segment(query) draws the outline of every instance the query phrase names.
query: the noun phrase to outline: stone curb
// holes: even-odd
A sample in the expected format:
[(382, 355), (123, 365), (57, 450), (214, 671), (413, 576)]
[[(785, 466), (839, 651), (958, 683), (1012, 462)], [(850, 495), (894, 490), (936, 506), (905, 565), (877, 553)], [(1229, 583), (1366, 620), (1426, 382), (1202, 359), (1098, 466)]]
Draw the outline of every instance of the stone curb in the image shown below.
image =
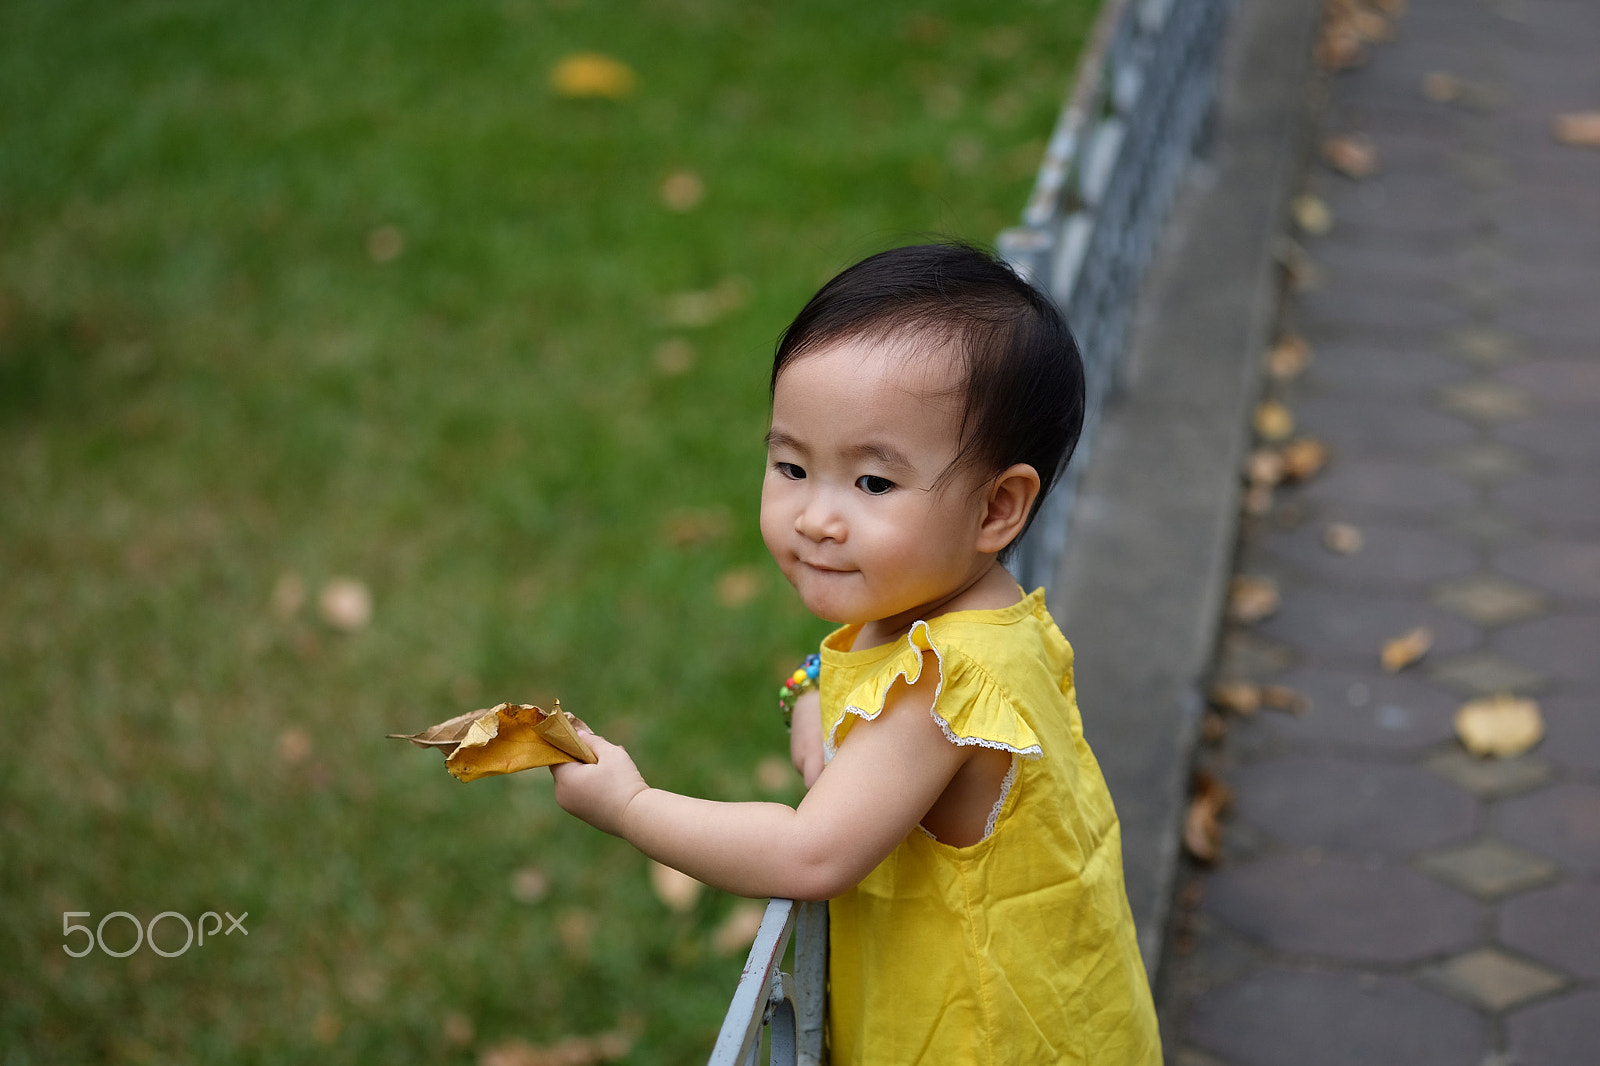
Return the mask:
[(1281, 288), (1276, 257), (1289, 197), (1302, 168), (1310, 125), (1311, 49), (1320, 0), (1238, 0), (1228, 31), (1209, 155), (1191, 166), (1140, 297), (1119, 396), (1107, 407), (1079, 492), (1065, 552), (1052, 583), (1051, 608), (1077, 652), (1077, 688), (1086, 728), (1120, 813), (1128, 892), (1147, 968), (1157, 980), (1175, 878), (1196, 733), (1235, 547), (1241, 471), (1248, 443), (1249, 410), (1261, 387), (1261, 358), (1275, 326)]

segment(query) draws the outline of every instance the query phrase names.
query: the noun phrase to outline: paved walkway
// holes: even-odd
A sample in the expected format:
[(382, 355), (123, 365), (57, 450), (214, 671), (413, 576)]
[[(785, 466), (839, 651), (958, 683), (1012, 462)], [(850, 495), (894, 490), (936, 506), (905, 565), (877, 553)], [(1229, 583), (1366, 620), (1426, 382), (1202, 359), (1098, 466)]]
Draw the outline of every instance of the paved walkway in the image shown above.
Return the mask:
[[(1271, 386), (1305, 433), (1330, 446), (1328, 467), (1301, 485), (1277, 490), (1270, 511), (1244, 523), (1239, 572), (1275, 581), (1282, 604), (1265, 620), (1225, 630), (1218, 675), (1287, 686), (1310, 699), (1308, 712), (1231, 716), (1225, 737), (1200, 755), (1234, 790), (1221, 861), (1187, 880), (1165, 954), (1169, 1060), (1182, 1066), (1599, 1064), (1600, 1048), (1600, 150), (1560, 144), (1551, 131), (1557, 113), (1600, 110), (1600, 2), (1591, 0), (1411, 0), (1392, 41), (1373, 47), (1367, 64), (1332, 77), (1320, 132), (1365, 134), (1376, 148), (1379, 173), (1357, 181), (1316, 163), (1308, 184), (1332, 212), (1329, 231), (1298, 240), (1315, 270), (1283, 308), (1284, 327), (1308, 340), (1314, 360), (1299, 378)], [(1453, 715), (1465, 699), (1505, 691), (1537, 698), (1548, 734), (1533, 752), (1501, 761), (1469, 758), (1455, 737)], [(1383, 642), (1422, 625), (1434, 638), (1422, 659), (1392, 674), (1378, 664)], [(1333, 551), (1326, 539), (1333, 523), (1359, 531), (1359, 551)]]

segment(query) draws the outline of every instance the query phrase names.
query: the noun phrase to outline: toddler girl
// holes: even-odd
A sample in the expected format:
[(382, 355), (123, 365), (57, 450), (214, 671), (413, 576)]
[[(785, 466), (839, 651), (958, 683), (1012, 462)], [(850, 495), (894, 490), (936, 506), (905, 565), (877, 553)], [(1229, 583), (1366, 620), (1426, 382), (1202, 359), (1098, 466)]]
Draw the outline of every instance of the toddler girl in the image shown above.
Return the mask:
[(1002, 564), (1075, 446), (1083, 416), (1083, 374), (1074, 342), (1055, 307), (1001, 263), (965, 245), (900, 248), (869, 258), (830, 281), (804, 308), (778, 343), (760, 527), (770, 552), (809, 610), (840, 625), (821, 647), (820, 698), (800, 698), (792, 729), (792, 753), (809, 789), (800, 805), (712, 802), (649, 788), (623, 748), (592, 736), (598, 763), (554, 766), (557, 799), (566, 810), (706, 883), (746, 896), (830, 900), (828, 1039), (833, 1064), (1147, 1064), (1161, 1061), (1156, 1022), (1123, 885), (1118, 823), (1075, 707), (1071, 650), (1045, 608), (1042, 589), (1025, 596)]

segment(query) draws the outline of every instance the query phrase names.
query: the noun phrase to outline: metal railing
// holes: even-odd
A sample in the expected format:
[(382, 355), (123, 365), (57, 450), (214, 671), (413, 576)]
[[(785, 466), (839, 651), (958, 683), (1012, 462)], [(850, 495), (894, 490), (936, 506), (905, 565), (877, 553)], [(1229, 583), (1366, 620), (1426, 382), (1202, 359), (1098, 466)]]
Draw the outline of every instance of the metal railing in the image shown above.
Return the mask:
[(1103, 405), (1115, 389), (1136, 297), (1184, 168), (1200, 141), (1214, 93), (1220, 46), (1232, 0), (1107, 0), (1079, 65), (1073, 89), (1059, 117), (1020, 225), (1001, 232), (997, 249), (1019, 272), (1052, 296), (1068, 318), (1083, 355), (1088, 386), (1084, 431), (1077, 461), (1070, 465), (1020, 546), (1011, 568), (1026, 589), (1049, 584), (1064, 546), (1083, 459), (1091, 448)]
[[(772, 899), (767, 908), (709, 1060), (709, 1066), (755, 1066), (764, 1027), (769, 1033), (769, 1063), (773, 1066), (818, 1066), (822, 1059), (827, 943), (827, 903)], [(785, 972), (781, 965), (792, 934), (794, 945), (792, 972)]]
[[(1049, 143), (1021, 224), (998, 235), (998, 252), (1064, 309), (1083, 354), (1088, 385), (1085, 426), (1078, 453), (1020, 547), (1011, 567), (1026, 588), (1049, 584), (1065, 543), (1078, 478), (1107, 398), (1114, 392), (1137, 293), (1183, 171), (1200, 140), (1214, 92), (1219, 51), (1231, 0), (1107, 0), (1079, 66), (1075, 82)], [(776, 899), (769, 904), (708, 1066), (754, 1066), (764, 1026), (770, 1030), (770, 1064), (816, 1066), (821, 1060), (827, 953), (826, 904)], [(791, 974), (780, 965), (792, 933), (796, 944)]]

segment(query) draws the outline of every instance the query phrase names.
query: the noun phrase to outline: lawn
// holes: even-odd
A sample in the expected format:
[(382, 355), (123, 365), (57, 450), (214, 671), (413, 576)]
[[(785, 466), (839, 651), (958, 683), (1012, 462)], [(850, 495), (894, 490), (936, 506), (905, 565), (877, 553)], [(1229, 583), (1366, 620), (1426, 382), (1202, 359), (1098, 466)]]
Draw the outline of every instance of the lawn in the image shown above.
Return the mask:
[[(826, 628), (803, 612), (764, 553), (755, 520), (771, 343), (817, 284), (861, 255), (935, 231), (987, 242), (1018, 216), (1095, 6), (1093, 1), (753, 4), (724, 0), (456, 0), (438, 3), (9, 0), (0, 9), (0, 707), (8, 737), (0, 769), (0, 1062), (482, 1062), (524, 1066), (567, 1039), (565, 1061), (702, 1062), (741, 967), (728, 930), (742, 902), (719, 893), (663, 898), (641, 856), (561, 814), (542, 771), (459, 785), (435, 755), (384, 737), (503, 700), (543, 702), (553, 696), (630, 749), (653, 784), (726, 799), (799, 797), (772, 692)], [(249, 916), (186, 950), (178, 916), (124, 957), (82, 948), (87, 924), (117, 953), (161, 913)], [(551, 79), (564, 57), (589, 51), (615, 58), (601, 96), (564, 96)]]

